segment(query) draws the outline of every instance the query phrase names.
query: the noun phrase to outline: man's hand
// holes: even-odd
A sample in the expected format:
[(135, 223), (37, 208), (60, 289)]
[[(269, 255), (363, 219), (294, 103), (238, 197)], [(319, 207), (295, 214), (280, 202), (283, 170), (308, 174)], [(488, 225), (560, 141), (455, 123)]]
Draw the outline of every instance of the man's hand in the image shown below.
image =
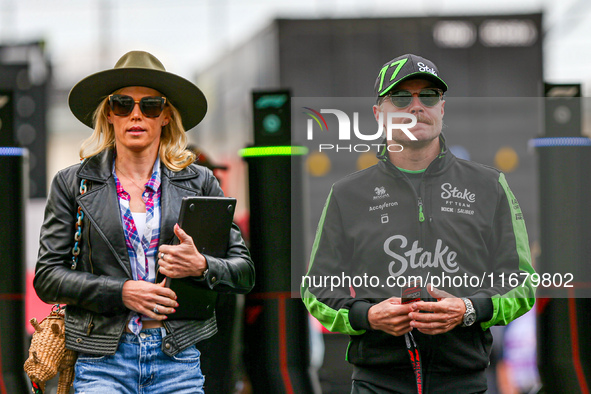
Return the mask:
[(197, 249), (191, 236), (190, 236), (176, 224), (174, 228), (174, 233), (179, 239), (181, 244), (175, 245), (161, 245), (158, 252), (158, 258), (159, 272), (168, 277), (173, 278), (181, 278), (193, 276), (196, 277), (202, 276), (207, 267), (207, 263), (205, 258)]
[[(130, 280), (125, 282), (123, 286), (122, 299), (124, 304), (127, 308), (156, 320), (165, 320), (167, 315), (175, 312), (175, 308), (179, 306), (176, 300), (177, 297), (173, 290), (164, 287), (165, 280), (157, 284), (145, 281), (138, 281)], [(156, 306), (158, 313), (153, 312)]]
[[(463, 316), (466, 311), (465, 303), (460, 299), (444, 291), (435, 288), (428, 284), (427, 291), (439, 302), (429, 302), (419, 301), (412, 304), (412, 312), (408, 314), (411, 320), (410, 326), (425, 334), (433, 335), (448, 332), (463, 322)], [(421, 311), (426, 312), (433, 312), (431, 313), (420, 313)]]
[(412, 330), (410, 323), (411, 319), (409, 315), (412, 309), (410, 304), (406, 305), (401, 304), (401, 298), (392, 297), (373, 306), (368, 310), (368, 318), (371, 328), (375, 330), (380, 330), (395, 336), (400, 336)]

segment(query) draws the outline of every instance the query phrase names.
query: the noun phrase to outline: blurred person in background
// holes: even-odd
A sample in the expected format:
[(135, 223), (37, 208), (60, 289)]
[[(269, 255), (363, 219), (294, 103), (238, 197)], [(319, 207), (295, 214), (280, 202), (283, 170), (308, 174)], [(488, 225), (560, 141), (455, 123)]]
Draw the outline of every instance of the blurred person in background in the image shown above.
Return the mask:
[(537, 364), (536, 323), (536, 313), (534, 308), (519, 319), (512, 322), (506, 327), (503, 337), (503, 350), (502, 357), (497, 363), (497, 377), (499, 394), (534, 394), (539, 392), (542, 387), (540, 380)]
[[(176, 224), (183, 196), (222, 196), (223, 192), (211, 171), (194, 163), (195, 155), (187, 149), (185, 132), (198, 124), (205, 116), (207, 105), (204, 95), (193, 83), (167, 71), (159, 60), (147, 52), (133, 51), (121, 57), (114, 68), (88, 76), (73, 87), (69, 97), (69, 105), (75, 117), (95, 131), (81, 147), (82, 162), (58, 172), (51, 185), (40, 236), (40, 246), (34, 283), (38, 295), (45, 302), (66, 304), (66, 347), (79, 353), (76, 364), (74, 386), (76, 393), (116, 392), (121, 393), (203, 393), (204, 378), (201, 371), (198, 342), (213, 336), (217, 330), (215, 316), (205, 320), (168, 320), (178, 306), (176, 294), (162, 283), (155, 283), (157, 271), (170, 278), (191, 278), (197, 286), (204, 286), (219, 292), (246, 293), (252, 289), (254, 282), (254, 267), (238, 227), (232, 226), (226, 258), (217, 258), (199, 253), (192, 239)], [(77, 219), (83, 224), (77, 259), (73, 260), (74, 232)], [(177, 245), (170, 245), (175, 235), (181, 242)]]
[[(487, 389), (486, 371), (492, 344), (491, 326), (507, 324), (530, 310), (535, 302), (533, 285), (522, 274), (533, 274), (526, 229), (521, 210), (502, 173), (494, 168), (456, 158), (448, 149), (442, 131), (445, 102), (444, 95), (448, 88), (434, 63), (420, 56), (406, 54), (387, 62), (379, 72), (374, 86), (377, 102), (373, 109), (376, 120), (387, 132), (392, 122), (401, 127), (390, 129), (378, 154), (379, 164), (350, 175), (333, 185), (321, 216), (307, 274), (302, 283), (302, 298), (308, 309), (328, 330), (351, 335), (346, 358), (353, 366), (352, 393), (442, 393), (485, 393)], [(486, 286), (445, 284), (438, 288), (431, 286), (435, 276), (453, 278), (480, 277), (484, 274), (490, 280)], [(517, 276), (520, 280), (516, 287), (501, 282), (501, 274)], [(422, 279), (412, 286), (409, 278)], [(343, 279), (336, 287), (333, 278)], [(346, 277), (362, 279), (347, 282)]]
[[(501, 345), (502, 349), (496, 368), (497, 372), (498, 392), (502, 394), (534, 394), (540, 392), (542, 388), (537, 362), (537, 314), (541, 304), (537, 304), (537, 308), (531, 310), (519, 319), (513, 321), (504, 328)], [(535, 267), (540, 254), (540, 246), (538, 242), (534, 242), (531, 246), (533, 267)]]

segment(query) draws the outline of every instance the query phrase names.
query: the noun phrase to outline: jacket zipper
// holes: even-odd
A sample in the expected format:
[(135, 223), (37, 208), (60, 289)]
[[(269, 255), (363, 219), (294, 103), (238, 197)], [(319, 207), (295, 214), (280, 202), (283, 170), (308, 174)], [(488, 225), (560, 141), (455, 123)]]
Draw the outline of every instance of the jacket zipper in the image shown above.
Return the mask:
[[(419, 223), (423, 223), (425, 220), (425, 216), (423, 210), (423, 204), (422, 193), (420, 192), (424, 190), (424, 184), (425, 180), (424, 177), (429, 168), (433, 163), (433, 161), (428, 167), (424, 174), (419, 186), (419, 190), (416, 190), (410, 180), (405, 176), (402, 177), (405, 182), (406, 182), (417, 199), (418, 213), (418, 219)], [(419, 225), (419, 240), (423, 245), (423, 229), (421, 225)], [(390, 161), (386, 161), (386, 165), (390, 165), (395, 171), (402, 172), (394, 166)], [(434, 160), (440, 159), (441, 155)]]
[(418, 199), (418, 203), (419, 213), (418, 218), (420, 223), (424, 222), (425, 219), (423, 211), (423, 204), (422, 199), (419, 195)]
[(419, 234), (419, 241), (423, 248), (425, 247), (424, 233), (426, 229), (424, 227), (425, 217), (423, 196), (425, 196), (425, 190), (426, 184), (425, 173), (423, 173), (423, 176), (420, 182), (418, 190), (416, 191), (418, 210)]

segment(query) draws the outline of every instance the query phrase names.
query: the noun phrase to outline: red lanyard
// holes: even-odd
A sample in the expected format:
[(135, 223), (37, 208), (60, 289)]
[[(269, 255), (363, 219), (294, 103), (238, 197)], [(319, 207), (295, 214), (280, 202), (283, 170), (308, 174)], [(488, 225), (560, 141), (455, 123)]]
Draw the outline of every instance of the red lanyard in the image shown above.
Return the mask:
[(422, 366), (419, 349), (417, 345), (411, 332), (405, 333), (405, 340), (411, 363), (415, 376), (417, 387), (417, 394), (423, 394), (422, 370)]

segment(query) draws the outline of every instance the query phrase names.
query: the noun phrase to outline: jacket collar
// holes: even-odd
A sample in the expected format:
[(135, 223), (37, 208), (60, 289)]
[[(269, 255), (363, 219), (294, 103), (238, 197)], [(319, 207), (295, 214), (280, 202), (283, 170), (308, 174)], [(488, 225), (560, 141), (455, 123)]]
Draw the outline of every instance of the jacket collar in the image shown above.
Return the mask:
[[(441, 150), (439, 154), (429, 165), (426, 171), (426, 174), (436, 174), (447, 169), (456, 158), (448, 148), (444, 136), (442, 132), (439, 136)], [(383, 168), (388, 169), (395, 169), (402, 176), (402, 172), (391, 163), (386, 146), (387, 142), (385, 138), (383, 141), (384, 149), (376, 155), (379, 161), (379, 165)]]
[[(83, 179), (87, 179), (92, 181), (105, 183), (108, 179), (112, 177), (112, 166), (114, 155), (114, 149), (107, 149), (83, 161), (77, 173), (78, 177)], [(161, 164), (162, 175), (173, 181), (179, 181), (198, 177), (199, 173), (195, 169), (190, 166), (178, 172), (174, 172), (164, 165)]]

